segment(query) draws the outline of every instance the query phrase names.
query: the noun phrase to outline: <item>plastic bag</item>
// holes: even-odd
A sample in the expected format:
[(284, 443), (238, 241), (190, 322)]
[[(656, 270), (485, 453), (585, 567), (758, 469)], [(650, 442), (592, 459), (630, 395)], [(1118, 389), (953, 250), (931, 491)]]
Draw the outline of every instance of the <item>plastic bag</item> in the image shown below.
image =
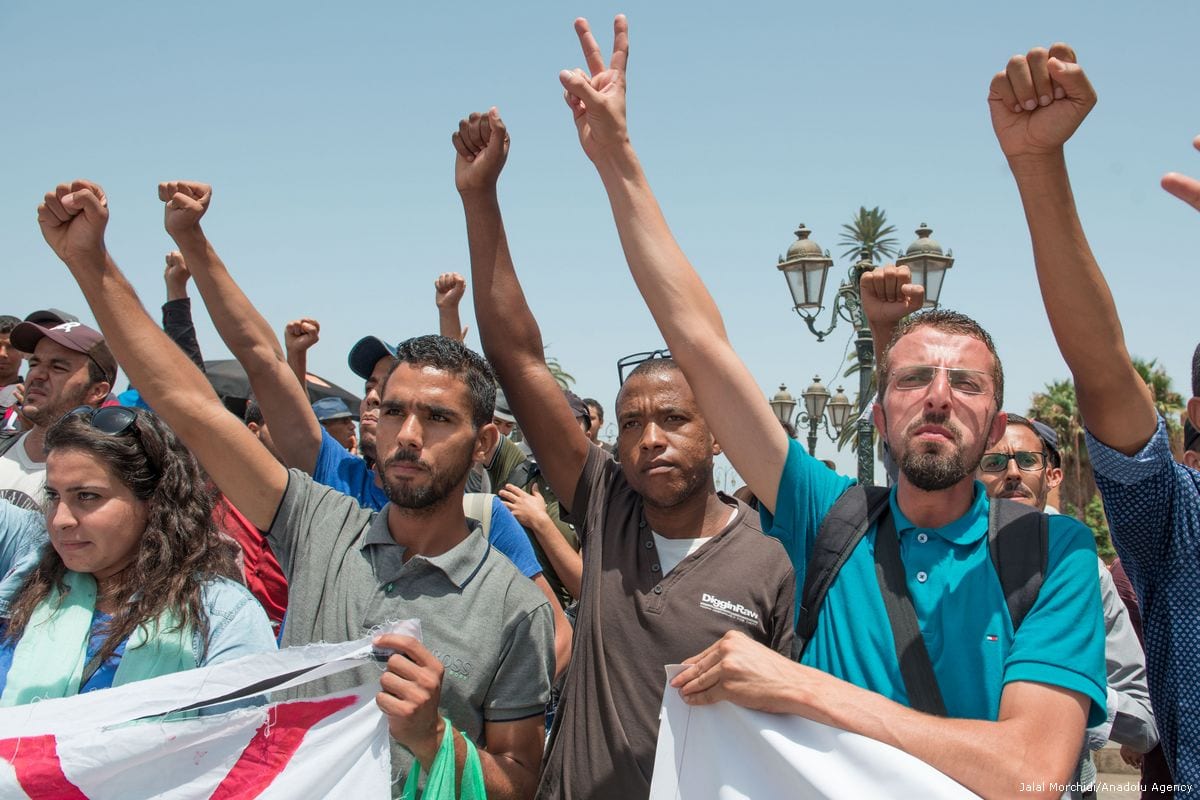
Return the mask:
[(487, 800), (480, 761), (475, 746), (466, 736), (461, 734), (466, 748), (461, 790), (459, 794), (455, 794), (455, 766), (453, 728), (449, 720), (444, 719), (445, 732), (440, 747), (428, 774), (424, 791), (418, 791), (421, 768), (419, 762), (415, 761), (409, 773), (401, 796), (401, 800)]

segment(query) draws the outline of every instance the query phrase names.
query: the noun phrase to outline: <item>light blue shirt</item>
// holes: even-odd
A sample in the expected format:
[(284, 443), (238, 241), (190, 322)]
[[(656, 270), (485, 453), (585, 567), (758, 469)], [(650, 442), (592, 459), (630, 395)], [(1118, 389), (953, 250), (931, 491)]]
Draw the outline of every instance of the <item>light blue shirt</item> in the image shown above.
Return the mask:
[[(1095, 546), (1090, 530), (1071, 517), (1052, 517), (1050, 521), (1048, 564), (1040, 592), (1015, 637), (1002, 588), (991, 562), (987, 540), (989, 502), (982, 485), (976, 482), (974, 500), (966, 515), (941, 528), (916, 528), (899, 509), (894, 488), (890, 500), (909, 591), (949, 717), (996, 720), (1005, 683), (1032, 680), (1077, 692), (1091, 699), (1089, 725), (1106, 720), (1104, 629), (1097, 575)], [(896, 656), (893, 635), (878, 585), (874, 562), (874, 526), (853, 551), (830, 588), (818, 617), (815, 631), (801, 662), (906, 705), (907, 697)], [(826, 468), (793, 439), (781, 478), (774, 516), (763, 509), (764, 530), (783, 543), (795, 567), (799, 604), (807, 562), (824, 516), (853, 481)]]
[(40, 512), (21, 508), (6, 500), (0, 499), (0, 618), (8, 618), (11, 601), (27, 576), (36, 566), (41, 554), (42, 548), (48, 541), (44, 515)]

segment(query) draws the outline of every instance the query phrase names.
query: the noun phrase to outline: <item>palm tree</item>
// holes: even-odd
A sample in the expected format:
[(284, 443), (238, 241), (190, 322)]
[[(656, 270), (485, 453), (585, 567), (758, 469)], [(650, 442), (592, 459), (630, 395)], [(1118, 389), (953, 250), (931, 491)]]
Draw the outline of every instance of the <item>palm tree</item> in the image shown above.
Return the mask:
[[(545, 364), (560, 387), (565, 391), (569, 390), (571, 385), (575, 384), (575, 378), (564, 370), (557, 358), (553, 356), (545, 355)], [(547, 344), (545, 349), (549, 349)]]
[(1073, 381), (1062, 380), (1047, 384), (1044, 392), (1035, 394), (1030, 401), (1029, 416), (1046, 424), (1055, 430), (1064, 473), (1061, 495), (1065, 503), (1078, 510), (1085, 509), (1096, 491), (1087, 454), (1083, 422), (1079, 410)]
[(850, 223), (842, 225), (843, 231), (839, 244), (847, 246), (841, 255), (845, 258), (858, 258), (861, 250), (866, 249), (872, 262), (891, 259), (899, 254), (898, 240), (890, 236), (896, 232), (895, 226), (887, 225), (886, 212), (877, 206), (869, 210), (862, 206)]

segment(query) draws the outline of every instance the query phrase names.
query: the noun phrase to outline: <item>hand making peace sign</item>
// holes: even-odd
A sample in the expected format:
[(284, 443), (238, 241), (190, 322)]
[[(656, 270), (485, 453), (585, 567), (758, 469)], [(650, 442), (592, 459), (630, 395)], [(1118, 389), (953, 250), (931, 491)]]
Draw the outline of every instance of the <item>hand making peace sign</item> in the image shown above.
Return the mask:
[(606, 68), (598, 43), (591, 32), (587, 19), (579, 18), (574, 23), (590, 76), (580, 69), (561, 71), (559, 77), (565, 88), (564, 98), (573, 113), (581, 144), (586, 154), (594, 163), (605, 154), (628, 143), (626, 116), (626, 69), (629, 53), (627, 20), (623, 14), (614, 19), (614, 41), (612, 55)]

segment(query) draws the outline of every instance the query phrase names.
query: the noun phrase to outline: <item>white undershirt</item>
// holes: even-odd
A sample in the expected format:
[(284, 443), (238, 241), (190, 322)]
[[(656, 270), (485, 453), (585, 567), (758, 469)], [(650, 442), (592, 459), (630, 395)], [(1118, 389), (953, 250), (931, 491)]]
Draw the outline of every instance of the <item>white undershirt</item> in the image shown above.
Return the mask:
[[(683, 560), (697, 551), (714, 537), (705, 537), (674, 539), (664, 537), (657, 533), (652, 531), (658, 554), (663, 577), (668, 574)], [(736, 517), (738, 509), (734, 506), (724, 527), (728, 527)]]

